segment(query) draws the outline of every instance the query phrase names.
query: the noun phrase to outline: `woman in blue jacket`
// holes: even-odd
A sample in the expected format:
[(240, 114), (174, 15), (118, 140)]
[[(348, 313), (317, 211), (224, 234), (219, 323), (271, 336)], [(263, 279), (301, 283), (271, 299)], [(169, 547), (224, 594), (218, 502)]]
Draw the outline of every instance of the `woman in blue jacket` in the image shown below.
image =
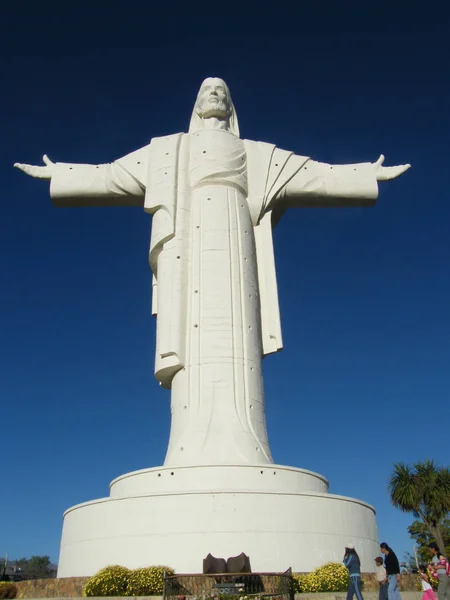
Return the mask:
[(360, 559), (353, 545), (349, 544), (345, 549), (345, 553), (343, 562), (345, 567), (348, 569), (350, 577), (350, 582), (347, 594), (347, 600), (353, 600), (353, 597), (356, 593), (357, 600), (363, 600), (363, 597), (361, 589), (361, 580)]

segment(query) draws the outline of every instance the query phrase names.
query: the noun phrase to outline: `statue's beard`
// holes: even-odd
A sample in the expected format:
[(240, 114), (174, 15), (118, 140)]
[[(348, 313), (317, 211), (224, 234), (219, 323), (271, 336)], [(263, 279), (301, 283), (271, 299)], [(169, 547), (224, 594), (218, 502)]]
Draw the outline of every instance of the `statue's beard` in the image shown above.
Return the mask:
[(197, 108), (197, 113), (201, 119), (206, 119), (210, 118), (227, 119), (229, 116), (229, 111), (225, 102), (219, 100), (215, 103), (211, 104), (207, 102)]

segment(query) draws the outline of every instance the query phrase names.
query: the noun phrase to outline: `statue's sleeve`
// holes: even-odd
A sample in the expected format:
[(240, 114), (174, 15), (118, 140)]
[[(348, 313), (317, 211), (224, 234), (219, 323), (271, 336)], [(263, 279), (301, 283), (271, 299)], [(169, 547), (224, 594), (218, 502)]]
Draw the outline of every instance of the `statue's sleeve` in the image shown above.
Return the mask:
[(362, 163), (343, 165), (332, 165), (311, 160), (307, 160), (304, 164), (282, 188), (275, 199), (275, 203), (281, 202), (284, 208), (297, 207), (337, 207), (370, 206), (374, 205), (378, 196), (378, 187), (374, 165), (370, 163)]
[(59, 207), (100, 206), (143, 206), (144, 200), (149, 151), (147, 146), (109, 164), (96, 165), (60, 163), (55, 164), (50, 186), (50, 193), (53, 203)]

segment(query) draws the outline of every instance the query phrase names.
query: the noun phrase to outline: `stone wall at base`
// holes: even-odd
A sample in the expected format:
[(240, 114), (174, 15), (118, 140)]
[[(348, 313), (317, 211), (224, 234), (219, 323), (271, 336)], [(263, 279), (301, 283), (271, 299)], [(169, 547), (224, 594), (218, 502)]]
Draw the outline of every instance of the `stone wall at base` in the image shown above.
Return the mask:
[(18, 589), (18, 593), (17, 598), (66, 598), (81, 597), (83, 587), (89, 578), (87, 577), (73, 577), (75, 578), (46, 579), (22, 581), (17, 583)]
[[(295, 600), (346, 600), (346, 595), (345, 591), (340, 593), (315, 593), (295, 594)], [(162, 596), (153, 596), (151, 597), (105, 597), (100, 600), (163, 600)], [(422, 592), (405, 591), (407, 592), (402, 592), (402, 600), (421, 600)], [(372, 592), (364, 592), (364, 600), (378, 600), (378, 592), (370, 591)], [(74, 597), (73, 600), (85, 600), (83, 597)], [(29, 599), (32, 600), (40, 600), (39, 598)], [(55, 598), (52, 600), (60, 600), (60, 598)]]
[[(17, 583), (18, 589), (17, 599), (58, 598), (78, 598), (82, 596), (82, 590), (89, 577), (76, 577), (74, 578), (47, 579), (23, 581)], [(403, 592), (411, 592), (416, 590), (417, 575), (402, 575), (399, 589)], [(363, 575), (364, 581), (364, 592), (378, 592), (378, 584), (374, 573), (368, 573)], [(152, 597), (156, 600), (157, 597)], [(126, 600), (133, 600), (129, 598)]]
[[(418, 579), (418, 575), (408, 574), (402, 574), (400, 583), (399, 588), (401, 592), (412, 591), (416, 591), (416, 586)], [(364, 591), (379, 591), (379, 586), (378, 582), (374, 573), (363, 573), (364, 585)]]

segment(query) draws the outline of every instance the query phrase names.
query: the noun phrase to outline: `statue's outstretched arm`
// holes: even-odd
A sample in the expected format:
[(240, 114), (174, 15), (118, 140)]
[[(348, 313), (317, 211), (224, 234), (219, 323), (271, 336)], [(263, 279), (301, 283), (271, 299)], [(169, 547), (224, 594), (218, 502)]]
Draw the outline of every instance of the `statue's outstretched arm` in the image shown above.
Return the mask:
[(148, 155), (147, 147), (136, 151), (112, 163), (100, 165), (57, 163), (52, 162), (47, 155), (43, 156), (44, 166), (39, 166), (17, 163), (14, 166), (30, 176), (50, 181), (50, 192), (52, 200), (56, 206), (64, 207), (85, 206), (112, 206), (116, 205), (131, 206), (142, 206), (144, 201)]
[(378, 182), (391, 180), (396, 178), (410, 168), (410, 164), (390, 167), (383, 167), (384, 157), (382, 154), (375, 163), (362, 163), (343, 165), (334, 165), (308, 160), (302, 167), (283, 188), (276, 198), (276, 202), (282, 202), (286, 208), (293, 207), (336, 207), (369, 206), (374, 205), (378, 196)]

